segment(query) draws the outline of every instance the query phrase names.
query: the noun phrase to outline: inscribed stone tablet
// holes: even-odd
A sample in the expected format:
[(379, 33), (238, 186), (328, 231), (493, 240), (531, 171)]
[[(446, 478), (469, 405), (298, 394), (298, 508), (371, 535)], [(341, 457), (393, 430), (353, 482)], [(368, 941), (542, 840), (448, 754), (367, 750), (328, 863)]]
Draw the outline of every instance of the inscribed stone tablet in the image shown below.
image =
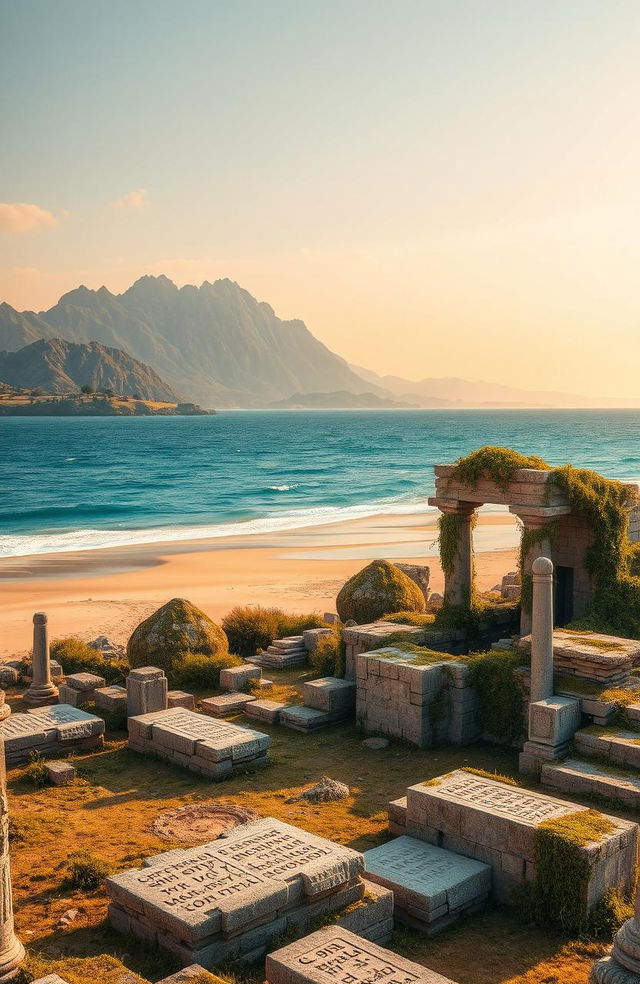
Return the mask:
[(491, 886), (491, 866), (408, 836), (402, 836), (364, 853), (365, 873), (373, 879), (398, 892), (399, 896), (416, 896), (411, 902), (430, 912), (446, 904), (450, 908), (456, 908), (466, 903), (487, 895)]
[(347, 930), (329, 926), (267, 956), (265, 971), (269, 984), (376, 984), (381, 981), (390, 984), (455, 984), (448, 979), (362, 938)]
[(438, 797), (442, 796), (449, 800), (466, 803), (481, 809), (500, 814), (506, 817), (535, 825), (547, 819), (563, 816), (575, 809), (573, 805), (564, 804), (544, 795), (524, 791), (516, 787), (512, 787), (499, 781), (489, 779), (459, 770), (448, 776), (443, 776), (440, 783), (425, 788), (425, 792)]
[(201, 940), (220, 930), (230, 932), (286, 904), (290, 893), (296, 894), (295, 879), (309, 878), (303, 887), (309, 896), (323, 891), (333, 878), (344, 884), (357, 876), (363, 869), (362, 855), (272, 818), (267, 818), (237, 829), (227, 838), (195, 849), (173, 852), (161, 863), (114, 876), (107, 881), (108, 895), (125, 906), (143, 905), (151, 919), (159, 924), (168, 923), (186, 939)]

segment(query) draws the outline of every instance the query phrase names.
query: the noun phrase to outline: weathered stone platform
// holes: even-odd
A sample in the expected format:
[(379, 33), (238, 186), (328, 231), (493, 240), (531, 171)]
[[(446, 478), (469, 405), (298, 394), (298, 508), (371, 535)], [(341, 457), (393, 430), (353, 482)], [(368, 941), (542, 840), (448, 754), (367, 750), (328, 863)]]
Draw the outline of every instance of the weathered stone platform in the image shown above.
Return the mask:
[[(612, 687), (624, 684), (628, 681), (631, 669), (640, 662), (640, 642), (633, 640), (596, 633), (572, 631), (557, 629), (553, 633), (553, 651), (554, 667), (556, 671)], [(526, 652), (530, 652), (531, 638), (528, 634), (521, 639), (520, 645)]]
[(54, 706), (33, 709), (26, 712), (11, 715), (3, 725), (7, 766), (12, 767), (27, 762), (32, 751), (36, 751), (45, 756), (58, 756), (92, 749), (102, 744), (105, 724), (101, 718), (66, 704), (59, 704)]
[(456, 983), (430, 970), (339, 927), (331, 926), (319, 930), (269, 955), (266, 960), (265, 973), (268, 984), (369, 984), (386, 981), (390, 984), (454, 984)]
[(485, 903), (491, 891), (491, 869), (489, 865), (407, 836), (401, 836), (389, 842), (364, 853), (366, 875), (371, 880), (392, 890), (394, 895), (394, 917), (404, 923), (432, 935), (454, 922), (463, 912), (472, 911)]
[(271, 741), (270, 737), (255, 730), (224, 721), (218, 721), (182, 708), (171, 708), (128, 718), (129, 747), (139, 752), (150, 753), (212, 779), (219, 779), (231, 774), (236, 767), (265, 763)]
[(350, 907), (343, 916), (355, 931), (381, 938), (390, 935), (392, 923), (392, 894), (386, 889), (367, 883), (362, 877), (364, 864), (362, 854), (268, 817), (232, 830), (227, 837), (193, 849), (170, 851), (147, 860), (144, 867), (110, 877), (105, 885), (111, 901), (108, 916), (119, 931), (131, 932), (153, 944), (158, 943), (173, 951), (185, 964), (195, 962), (209, 969), (228, 959), (254, 960), (265, 954), (272, 939), (288, 930), (298, 929), (302, 934), (313, 919)]
[[(493, 893), (500, 901), (509, 902), (514, 888), (522, 882), (535, 880), (537, 874), (535, 860), (535, 837), (538, 827), (544, 822), (586, 810), (584, 806), (458, 770), (425, 783), (414, 785), (407, 790), (407, 834), (452, 851), (490, 864), (493, 870)], [(608, 815), (613, 831), (603, 834), (598, 842), (590, 843), (580, 849), (589, 868), (589, 878), (583, 903), (588, 910), (601, 898), (607, 888), (619, 886), (629, 888), (636, 861), (638, 826), (633, 823)]]

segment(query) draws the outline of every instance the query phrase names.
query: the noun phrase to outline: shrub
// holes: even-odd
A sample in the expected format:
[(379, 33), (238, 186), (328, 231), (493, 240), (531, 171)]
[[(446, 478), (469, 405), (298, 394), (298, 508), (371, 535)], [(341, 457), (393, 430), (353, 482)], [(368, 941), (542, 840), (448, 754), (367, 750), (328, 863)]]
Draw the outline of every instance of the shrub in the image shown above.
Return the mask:
[(177, 598), (168, 602), (137, 626), (127, 643), (127, 655), (132, 668), (152, 665), (161, 668), (170, 676), (173, 663), (186, 653), (198, 653), (212, 658), (228, 653), (228, 642), (225, 633), (206, 614), (186, 600)]
[(424, 597), (420, 589), (406, 574), (393, 564), (383, 560), (375, 560), (348, 580), (343, 586), (336, 599), (337, 610), (342, 622), (352, 620), (359, 624), (370, 623), (392, 613), (403, 612), (411, 612), (424, 613), (426, 607)]
[(199, 690), (208, 689), (216, 689), (219, 685), (220, 670), (233, 666), (242, 665), (242, 659), (232, 654), (226, 653), (210, 656), (200, 653), (185, 652), (175, 658), (168, 675), (170, 683), (176, 687)]
[(470, 683), (477, 690), (479, 701), (479, 722), (484, 732), (492, 737), (509, 743), (520, 740), (524, 730), (523, 699), (521, 680), (515, 669), (525, 660), (521, 653), (510, 650), (492, 650), (486, 653), (475, 654), (469, 657), (470, 675)]
[(65, 674), (88, 671), (103, 677), (109, 683), (121, 682), (124, 678), (128, 669), (128, 665), (124, 660), (108, 659), (101, 653), (93, 649), (86, 643), (76, 638), (70, 637), (53, 641), (51, 645), (51, 657), (60, 663)]
[(65, 881), (67, 887), (84, 891), (91, 891), (100, 887), (106, 877), (112, 873), (114, 869), (112, 864), (99, 856), (86, 851), (80, 851), (70, 855), (67, 862), (68, 875)]
[(590, 929), (593, 935), (611, 940), (622, 924), (634, 915), (634, 905), (619, 889), (609, 888), (590, 912)]
[(24, 773), (24, 778), (31, 783), (37, 788), (44, 786), (47, 780), (47, 775), (45, 761), (41, 753), (36, 750), (32, 750), (29, 755), (29, 763), (26, 767)]
[(331, 634), (324, 635), (317, 639), (315, 648), (309, 652), (309, 663), (318, 677), (342, 675), (339, 673), (341, 658), (341, 631), (337, 625)]
[(235, 606), (223, 619), (222, 626), (228, 638), (230, 650), (245, 659), (254, 656), (258, 649), (265, 649), (276, 639), (286, 636), (299, 634), (306, 629), (321, 627), (324, 623), (318, 612), (300, 615), (285, 613), (282, 609), (248, 605), (250, 606)]

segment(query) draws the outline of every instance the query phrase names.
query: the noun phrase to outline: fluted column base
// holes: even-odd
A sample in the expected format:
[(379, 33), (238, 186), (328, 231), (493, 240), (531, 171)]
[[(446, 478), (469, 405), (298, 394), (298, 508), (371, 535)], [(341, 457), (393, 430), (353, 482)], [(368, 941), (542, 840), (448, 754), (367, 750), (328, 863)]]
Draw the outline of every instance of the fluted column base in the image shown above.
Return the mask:
[(58, 703), (59, 697), (59, 689), (52, 683), (47, 684), (30, 686), (24, 695), (23, 699), (26, 704), (31, 707), (39, 707)]
[(25, 953), (24, 948), (18, 939), (14, 936), (8, 948), (5, 948), (0, 954), (0, 982), (10, 981), (16, 977), (19, 972), (25, 957)]
[(626, 921), (615, 936), (611, 955), (596, 962), (592, 968), (591, 977), (592, 984), (640, 984), (640, 926), (634, 917)]

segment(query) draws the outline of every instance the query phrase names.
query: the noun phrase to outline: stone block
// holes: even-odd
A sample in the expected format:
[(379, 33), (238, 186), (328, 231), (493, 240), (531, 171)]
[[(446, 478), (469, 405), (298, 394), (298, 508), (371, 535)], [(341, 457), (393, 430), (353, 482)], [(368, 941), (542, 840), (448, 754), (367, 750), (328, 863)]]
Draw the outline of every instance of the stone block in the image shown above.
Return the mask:
[(574, 734), (581, 724), (581, 705), (579, 700), (566, 697), (554, 696), (546, 699), (529, 703), (529, 740), (551, 746), (555, 748), (565, 745), (572, 739)]
[(282, 710), (287, 709), (289, 705), (285, 703), (264, 699), (257, 699), (245, 706), (245, 715), (250, 718), (272, 724), (278, 723)]
[(3, 724), (6, 760), (9, 767), (28, 761), (31, 752), (36, 750), (45, 755), (54, 756), (73, 751), (86, 750), (102, 743), (105, 725), (101, 718), (67, 704), (59, 704), (55, 706), (31, 709), (25, 713), (12, 714)]
[[(493, 893), (500, 901), (509, 902), (514, 888), (526, 877), (526, 865), (535, 863), (535, 833), (541, 823), (586, 809), (578, 804), (511, 786), (498, 781), (458, 770), (433, 781), (407, 789), (407, 834), (492, 864), (493, 872)], [(609, 816), (613, 831), (602, 836), (598, 843), (579, 848), (589, 869), (586, 904), (589, 908), (597, 902), (607, 888), (616, 886), (620, 871), (624, 887), (629, 887), (630, 875), (634, 869), (638, 825)], [(608, 857), (616, 857), (615, 876)], [(503, 864), (503, 854), (509, 855)]]
[(83, 692), (90, 692), (94, 691), (98, 688), (102, 688), (106, 686), (106, 682), (104, 678), (92, 673), (86, 672), (80, 672), (66, 676), (66, 682), (67, 686), (71, 687), (75, 690)]
[(235, 767), (249, 763), (259, 765), (264, 763), (271, 741), (270, 737), (258, 731), (229, 722), (218, 720), (181, 708), (173, 708), (128, 719), (129, 747), (136, 751), (150, 753), (200, 774), (219, 780), (230, 774)]
[(200, 707), (203, 713), (217, 717), (221, 717), (228, 714), (238, 713), (244, 711), (247, 705), (255, 700), (253, 696), (240, 692), (229, 692), (200, 700)]
[(76, 689), (66, 684), (61, 683), (59, 686), (59, 700), (60, 704), (68, 705), (73, 707), (77, 707), (84, 702), (85, 696), (82, 691)]
[(262, 670), (258, 667), (244, 664), (246, 665), (231, 667), (222, 669), (220, 673), (220, 690), (227, 691), (237, 692), (246, 690), (250, 681), (255, 680), (260, 680)]
[(127, 717), (135, 717), (167, 709), (168, 683), (164, 671), (156, 667), (144, 667), (131, 670), (127, 678)]
[(356, 692), (356, 686), (354, 682), (334, 677), (326, 677), (303, 683), (303, 697), (305, 705), (340, 717), (348, 716), (355, 710)]
[(193, 711), (195, 707), (195, 699), (194, 695), (180, 690), (172, 690), (167, 692), (167, 704), (168, 708), (181, 707)]
[(387, 981), (405, 984), (455, 984), (449, 980), (421, 965), (416, 964), (339, 926), (328, 926), (266, 956), (265, 976), (269, 984), (370, 984), (375, 981)]
[(402, 836), (364, 853), (365, 869), (368, 878), (392, 890), (394, 895), (394, 912), (397, 919), (432, 933), (448, 924), (461, 913), (485, 902), (491, 890), (491, 868), (488, 864), (462, 856), (408, 836)]
[(309, 707), (294, 705), (289, 705), (280, 711), (280, 723), (284, 726), (302, 732), (309, 732), (318, 730), (335, 722), (335, 718), (326, 712)]
[(118, 928), (129, 926), (131, 931), (144, 938), (155, 932), (157, 940), (179, 953), (185, 963), (195, 959), (208, 968), (227, 958), (267, 947), (268, 939), (285, 928), (289, 917), (303, 919), (336, 910), (362, 899), (364, 889), (360, 876), (364, 867), (361, 854), (269, 817), (234, 829), (225, 838), (194, 848), (166, 852), (140, 868), (108, 877), (105, 888), (114, 908), (109, 913)]
[(94, 700), (97, 708), (114, 715), (126, 721), (127, 711), (127, 695), (126, 688), (116, 685), (96, 689), (93, 695)]
[(75, 779), (77, 774), (74, 766), (70, 762), (64, 761), (48, 761), (45, 765), (48, 780), (52, 785), (57, 786), (67, 785)]
[(210, 973), (203, 967), (198, 964), (191, 964), (191, 965), (159, 981), (158, 984), (188, 984), (197, 978), (197, 984), (220, 984), (221, 979)]

